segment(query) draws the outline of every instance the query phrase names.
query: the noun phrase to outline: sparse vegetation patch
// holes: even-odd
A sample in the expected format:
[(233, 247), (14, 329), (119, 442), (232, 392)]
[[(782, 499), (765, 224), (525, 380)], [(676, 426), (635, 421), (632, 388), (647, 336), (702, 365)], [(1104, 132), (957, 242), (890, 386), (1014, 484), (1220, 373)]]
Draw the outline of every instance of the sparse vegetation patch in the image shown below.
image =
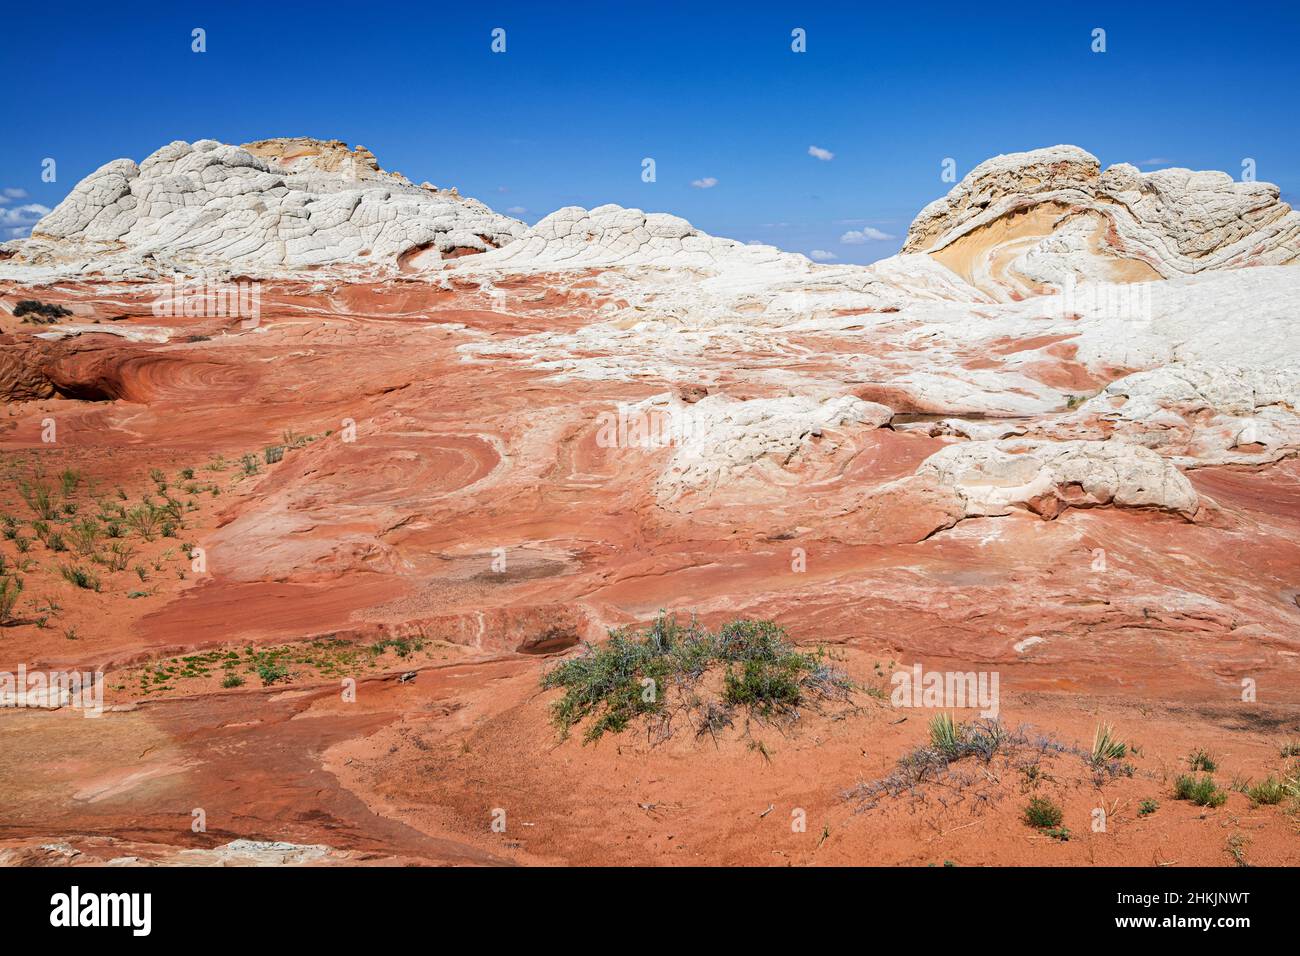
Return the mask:
[(574, 726), (586, 721), (585, 742), (596, 741), (607, 732), (619, 733), (640, 717), (650, 719), (649, 731), (660, 741), (672, 735), (675, 720), (685, 719), (697, 736), (731, 726), (738, 712), (766, 721), (797, 720), (801, 708), (832, 700), (847, 701), (854, 684), (828, 661), (823, 650), (813, 653), (797, 650), (783, 629), (769, 621), (735, 620), (712, 632), (693, 620), (686, 625), (663, 613), (648, 628), (614, 630), (604, 645), (586, 645), (583, 655), (565, 661), (543, 674), (542, 687), (565, 691), (552, 706), (553, 721), (563, 736), (567, 736)]

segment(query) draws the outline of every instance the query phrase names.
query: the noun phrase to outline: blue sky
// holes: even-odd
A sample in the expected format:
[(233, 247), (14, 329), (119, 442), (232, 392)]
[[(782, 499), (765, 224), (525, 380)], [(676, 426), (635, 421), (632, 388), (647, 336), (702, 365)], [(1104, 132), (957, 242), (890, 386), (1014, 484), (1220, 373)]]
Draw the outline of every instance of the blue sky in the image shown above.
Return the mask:
[[(951, 186), (940, 179), (942, 160), (954, 158), (959, 176), (990, 155), (1065, 142), (1083, 146), (1103, 160), (1222, 169), (1238, 177), (1245, 157), (1292, 201), (1300, 191), (1300, 136), (1294, 120), (1300, 81), (1300, 4), (1255, 2), (1243, 7), (1114, 3), (1003, 4), (828, 2), (487, 2), (464, 4), (253, 3), (223, 2), (13, 4), (1, 15), (21, 60), (10, 56), (0, 154), (0, 239), (61, 199), (80, 178), (114, 157), (142, 158), (169, 140), (211, 138), (234, 143), (281, 135), (306, 135), (365, 144), (385, 167), (468, 194), (532, 222), (561, 205), (614, 203), (679, 214), (708, 232), (807, 253), (820, 249), (845, 262), (868, 262), (896, 251), (914, 213)], [(191, 29), (206, 29), (207, 53), (191, 52)], [(791, 30), (806, 30), (807, 53), (791, 52)], [(656, 160), (657, 182), (641, 182), (642, 158)], [(41, 182), (41, 161), (57, 160), (57, 182)], [(492, 29), (506, 30), (506, 53), (491, 52)], [(1091, 52), (1092, 30), (1106, 29), (1106, 53)], [(833, 153), (831, 160), (809, 155), (810, 146)]]

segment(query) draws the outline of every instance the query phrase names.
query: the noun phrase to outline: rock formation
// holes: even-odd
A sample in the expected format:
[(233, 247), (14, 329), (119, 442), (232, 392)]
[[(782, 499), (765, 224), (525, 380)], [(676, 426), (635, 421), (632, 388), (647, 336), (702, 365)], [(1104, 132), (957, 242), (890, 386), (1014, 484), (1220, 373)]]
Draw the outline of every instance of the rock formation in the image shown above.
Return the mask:
[[(9, 723), (0, 753), (1, 862), (640, 862), (934, 862), (969, 822), (967, 805), (920, 801), (883, 818), (854, 810), (842, 795), (925, 743), (926, 719), (899, 720), (885, 695), (768, 737), (761, 721), (649, 747), (638, 732), (590, 746), (556, 741), (539, 675), (561, 654), (667, 609), (714, 624), (741, 616), (775, 619), (800, 641), (829, 644), (860, 687), (888, 690), (886, 664), (1000, 673), (1008, 727), (1028, 722), (1087, 745), (1100, 719), (1140, 728), (1142, 771), (1106, 783), (1108, 801), (1164, 800), (1164, 773), (1195, 747), (1220, 745), (1234, 775), (1275, 773), (1277, 740), (1300, 706), (1300, 277), (1297, 220), (1272, 186), (1175, 169), (1145, 174), (1066, 146), (991, 159), (919, 215), (901, 253), (867, 267), (817, 264), (803, 256), (708, 235), (673, 215), (612, 206), (559, 209), (530, 228), (455, 193), (384, 171), (369, 150), (309, 139), (274, 139), (238, 146), (172, 143), (139, 164), (118, 159), (87, 178), (25, 239), (0, 248), (0, 436), (6, 453), (0, 571), (26, 580), (0, 643), (0, 675), (30, 663), (106, 670), (106, 713), (92, 734), (69, 734), (66, 709)], [(1173, 842), (1183, 862), (1223, 862), (1199, 814), (1167, 812), (1088, 841), (1034, 840), (998, 799), (1023, 801), (1017, 772), (981, 782), (981, 853), (960, 861), (1147, 864)], [(1065, 750), (1041, 786), (1063, 785), (1073, 823), (1096, 807), (1096, 768)], [(1249, 808), (1260, 862), (1294, 865), (1297, 852), (1280, 811)], [(770, 843), (794, 806), (834, 827), (834, 840)], [(207, 807), (216, 838), (194, 845), (188, 807)], [(258, 316), (230, 309), (229, 285), (257, 289)], [(511, 802), (508, 835), (484, 826), (504, 793)], [(27, 300), (47, 302), (54, 324), (33, 324)], [(31, 492), (43, 480), (61, 497), (54, 509)]]
[(982, 289), (1001, 298), (1019, 298), (1071, 280), (1125, 282), (1148, 280), (1241, 266), (1295, 263), (1300, 239), (1300, 216), (1279, 200), (1279, 188), (1265, 182), (1235, 182), (1225, 173), (1172, 168), (1143, 173), (1130, 164), (1117, 164), (1102, 171), (1096, 157), (1074, 146), (1055, 147), (999, 156), (977, 165), (949, 194), (924, 207), (909, 230), (903, 252), (927, 252)]

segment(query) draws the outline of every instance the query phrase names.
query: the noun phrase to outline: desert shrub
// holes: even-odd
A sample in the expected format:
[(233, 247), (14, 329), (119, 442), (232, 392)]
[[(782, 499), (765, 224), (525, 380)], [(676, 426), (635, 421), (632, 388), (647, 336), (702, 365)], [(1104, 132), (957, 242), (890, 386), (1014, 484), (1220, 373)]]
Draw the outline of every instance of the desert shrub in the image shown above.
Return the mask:
[(21, 300), (15, 304), (13, 315), (17, 318), (22, 318), (26, 321), (33, 324), (53, 324), (60, 318), (72, 315), (71, 310), (56, 304), (44, 303), (38, 300)]
[(1060, 827), (1063, 817), (1063, 810), (1051, 801), (1042, 797), (1034, 797), (1028, 803), (1023, 812), (1023, 819), (1026, 824), (1037, 829), (1046, 830)]
[(52, 552), (59, 553), (69, 550), (61, 534), (56, 532), (48, 535), (45, 541), (46, 545)]
[(97, 522), (89, 517), (72, 525), (69, 532), (73, 547), (80, 555), (87, 556), (93, 554), (96, 549), (97, 543), (101, 535), (101, 531)]
[(1175, 782), (1174, 795), (1177, 800), (1187, 800), (1199, 806), (1212, 807), (1222, 806), (1227, 800), (1227, 793), (1220, 789), (1209, 774), (1199, 777), (1194, 774), (1179, 775)]
[(42, 520), (47, 522), (55, 519), (58, 515), (58, 505), (55, 499), (53, 490), (49, 483), (42, 479), (21, 479), (18, 484), (20, 495), (37, 517)]
[(134, 530), (146, 541), (153, 541), (159, 532), (162, 522), (162, 513), (155, 507), (147, 502), (127, 512), (126, 524)]
[(283, 458), (286, 448), (282, 445), (276, 445), (274, 446), (267, 446), (264, 450), (264, 455), (265, 463), (269, 465), (280, 462)]
[(259, 473), (259, 465), (256, 457), (251, 454), (246, 454), (241, 457), (242, 472), (246, 476), (251, 476)]
[(99, 577), (92, 572), (75, 565), (60, 565), (60, 572), (64, 579), (80, 588), (97, 592), (101, 590), (101, 582)]
[(23, 581), (18, 575), (0, 574), (0, 625), (11, 623), (14, 619), (13, 611), (22, 592), (23, 588)]
[(1211, 772), (1217, 769), (1217, 763), (1208, 752), (1199, 748), (1190, 754), (1187, 759), (1191, 770)]
[(120, 572), (127, 569), (135, 552), (125, 541), (115, 541), (110, 546), (104, 560), (105, 564), (112, 573)]
[[(588, 644), (582, 655), (562, 662), (541, 677), (544, 689), (563, 689), (563, 696), (552, 704), (552, 719), (564, 737), (578, 723), (590, 719), (583, 739), (594, 742), (607, 732), (619, 733), (638, 717), (653, 715), (660, 720), (661, 736), (669, 736), (672, 713), (685, 711), (695, 724), (697, 734), (728, 726), (735, 711), (742, 708), (759, 720), (795, 719), (800, 707), (831, 699), (847, 699), (852, 686), (848, 678), (827, 662), (823, 654), (798, 651), (781, 628), (770, 621), (736, 620), (712, 632), (693, 621), (681, 625), (675, 617), (662, 614), (645, 630), (621, 629), (611, 631), (608, 642), (599, 646)], [(719, 698), (706, 701), (694, 691), (707, 672), (722, 670), (722, 690)]]
[(264, 686), (268, 686), (280, 682), (286, 681), (289, 677), (289, 671), (287, 665), (277, 660), (263, 659), (256, 664), (256, 671)]
[(245, 682), (244, 678), (232, 670), (226, 672), (222, 679), (221, 686), (228, 689), (242, 686)]
[(65, 498), (72, 496), (77, 490), (82, 482), (83, 476), (79, 470), (68, 468), (62, 471), (59, 476), (62, 493)]
[(1140, 802), (1138, 809), (1139, 816), (1144, 816), (1152, 814), (1158, 809), (1159, 805), (1157, 801), (1150, 799), (1145, 799)]
[(1262, 781), (1247, 788), (1246, 793), (1255, 805), (1273, 805), (1281, 803), (1286, 794), (1286, 789), (1282, 781), (1271, 775)]

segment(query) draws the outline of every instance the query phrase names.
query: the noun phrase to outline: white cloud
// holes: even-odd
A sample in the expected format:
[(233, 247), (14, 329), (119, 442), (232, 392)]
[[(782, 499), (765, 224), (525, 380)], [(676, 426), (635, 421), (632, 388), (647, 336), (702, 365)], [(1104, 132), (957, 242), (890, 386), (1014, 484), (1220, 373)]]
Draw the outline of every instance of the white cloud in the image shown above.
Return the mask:
[(8, 199), (20, 200), (28, 197), (28, 193), (23, 189), (10, 187), (3, 190), (3, 194)]
[(520, 206), (512, 206), (507, 209), (506, 212), (512, 215), (518, 216), (527, 213), (527, 208)]
[(831, 151), (825, 149), (811, 144), (808, 149), (808, 155), (823, 161), (828, 161), (833, 160), (835, 154)]
[(841, 243), (853, 245), (863, 244), (869, 241), (891, 240), (897, 237), (870, 226), (865, 226), (859, 230), (851, 230), (844, 233), (840, 238)]
[(1136, 165), (1140, 167), (1161, 166), (1167, 166), (1171, 165), (1172, 161), (1166, 158), (1156, 157), (1139, 161)]
[(809, 252), (809, 258), (818, 261), (830, 261), (838, 258), (836, 254), (826, 250), (814, 249)]
[(718, 184), (718, 180), (713, 177), (707, 177), (695, 180), (691, 182), (692, 186), (699, 189), (707, 189), (712, 188)]
[(28, 235), (32, 226), (52, 210), (42, 205), (32, 203), (10, 208), (0, 209), (0, 229), (8, 233), (9, 238), (22, 238)]

